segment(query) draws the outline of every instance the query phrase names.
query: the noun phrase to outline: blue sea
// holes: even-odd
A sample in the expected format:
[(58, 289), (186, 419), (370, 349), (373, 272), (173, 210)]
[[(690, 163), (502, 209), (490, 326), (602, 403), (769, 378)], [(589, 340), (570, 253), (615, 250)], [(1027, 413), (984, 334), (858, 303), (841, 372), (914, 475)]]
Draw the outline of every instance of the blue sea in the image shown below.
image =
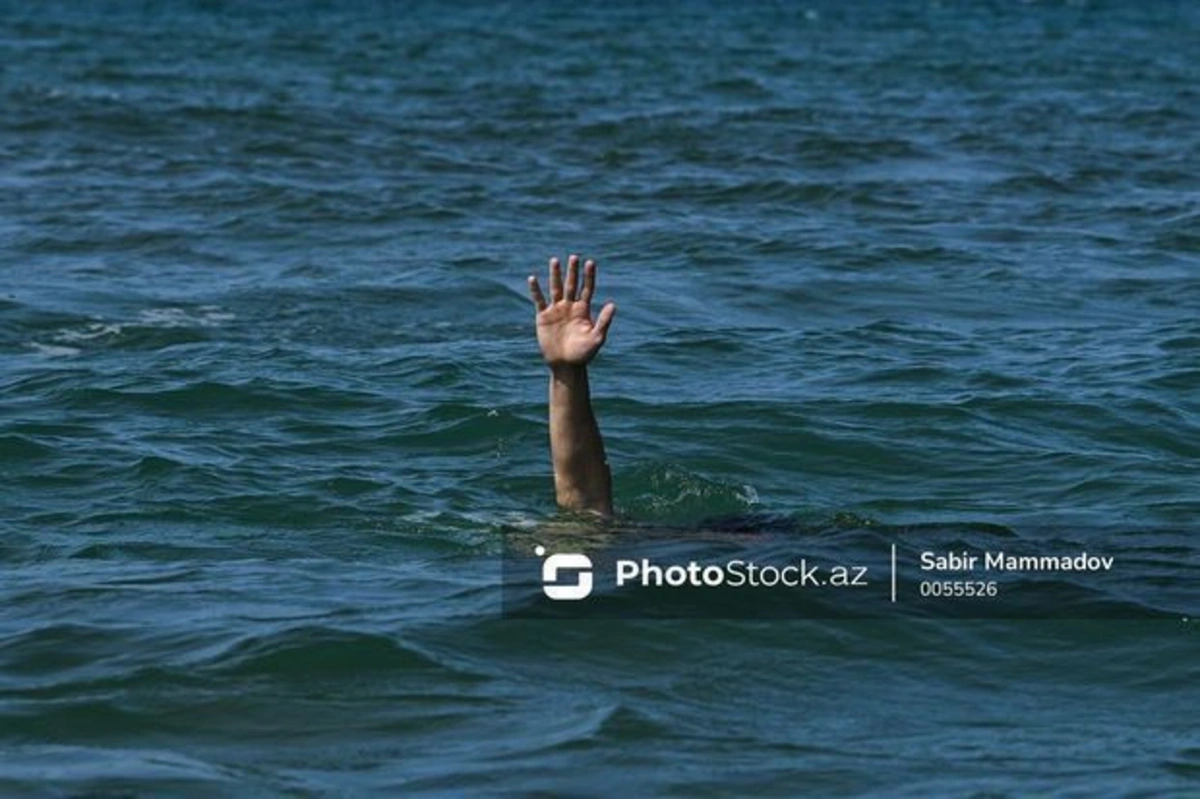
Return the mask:
[[(136, 797), (1200, 797), (1200, 5), (1190, 2), (958, 0), (567, 2), (72, 2), (0, 3), (0, 796), (105, 799)], [(601, 551), (658, 530), (676, 553), (718, 529), (738, 552), (852, 557), (894, 544), (914, 558), (903, 529), (948, 528), (947, 547), (1067, 545), (1114, 557), (1119, 580), (1089, 591), (1069, 581), (1031, 587), (1019, 618), (885, 608), (864, 618), (703, 605), (685, 617), (515, 618), (502, 602), (505, 542), (518, 537)], [(524, 280), (573, 251), (600, 261), (599, 295), (620, 309), (589, 379), (613, 474), (617, 519), (605, 526), (555, 510), (547, 443), (546, 382)]]

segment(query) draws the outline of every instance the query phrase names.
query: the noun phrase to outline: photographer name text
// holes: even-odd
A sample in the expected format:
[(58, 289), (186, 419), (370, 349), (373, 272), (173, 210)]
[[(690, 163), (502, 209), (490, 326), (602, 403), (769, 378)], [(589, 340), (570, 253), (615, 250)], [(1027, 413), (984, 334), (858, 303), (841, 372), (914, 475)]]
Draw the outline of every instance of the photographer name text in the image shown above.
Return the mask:
[(921, 571), (948, 572), (997, 571), (1002, 572), (1103, 572), (1113, 570), (1114, 557), (1091, 554), (1085, 551), (1069, 555), (1016, 555), (1000, 551), (980, 551), (959, 550), (942, 552), (923, 551), (920, 556)]

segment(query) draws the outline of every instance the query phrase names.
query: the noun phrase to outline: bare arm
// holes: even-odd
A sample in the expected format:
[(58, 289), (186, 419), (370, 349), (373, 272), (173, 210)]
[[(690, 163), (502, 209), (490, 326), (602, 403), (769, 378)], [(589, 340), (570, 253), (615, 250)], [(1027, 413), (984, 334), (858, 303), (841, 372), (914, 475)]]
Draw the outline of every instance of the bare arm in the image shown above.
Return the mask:
[(606, 304), (592, 321), (590, 307), (595, 288), (596, 266), (590, 259), (584, 266), (582, 291), (579, 291), (579, 256), (570, 255), (565, 285), (559, 260), (555, 258), (550, 261), (551, 302), (547, 303), (535, 276), (529, 278), (530, 292), (537, 310), (536, 323), (538, 343), (550, 370), (549, 405), (551, 447), (557, 503), (564, 508), (610, 515), (612, 511), (611, 478), (599, 429), (591, 406), (587, 366), (603, 345), (617, 307), (612, 303)]

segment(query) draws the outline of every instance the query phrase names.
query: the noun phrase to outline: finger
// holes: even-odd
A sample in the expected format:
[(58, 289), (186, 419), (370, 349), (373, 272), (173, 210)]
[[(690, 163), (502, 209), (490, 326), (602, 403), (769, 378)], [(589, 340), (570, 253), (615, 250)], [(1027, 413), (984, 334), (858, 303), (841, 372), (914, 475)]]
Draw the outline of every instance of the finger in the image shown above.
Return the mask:
[(531, 275), (528, 279), (528, 283), (530, 295), (535, 305), (536, 310), (539, 312), (543, 310), (547, 307), (547, 303), (541, 289), (537, 277)]
[(563, 300), (563, 281), (560, 262), (558, 258), (552, 258), (550, 261), (550, 279), (551, 299), (554, 303)]
[(597, 317), (595, 325), (595, 330), (602, 339), (606, 337), (608, 331), (616, 312), (616, 307), (615, 303), (609, 302), (603, 306)]
[(575, 301), (578, 292), (579, 278), (579, 256), (575, 254), (569, 255), (567, 273), (565, 298), (569, 301)]
[(585, 264), (584, 270), (583, 289), (579, 299), (583, 302), (590, 304), (594, 294), (596, 278), (596, 265), (595, 261), (589, 259)]

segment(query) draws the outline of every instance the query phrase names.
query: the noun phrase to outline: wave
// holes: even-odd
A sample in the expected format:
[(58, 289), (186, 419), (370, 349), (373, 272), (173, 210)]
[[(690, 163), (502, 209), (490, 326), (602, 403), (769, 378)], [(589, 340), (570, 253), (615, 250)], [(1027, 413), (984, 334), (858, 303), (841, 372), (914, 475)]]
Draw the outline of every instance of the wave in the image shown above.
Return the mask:
[(435, 682), (446, 686), (483, 680), (487, 677), (443, 661), (422, 648), (386, 635), (324, 626), (301, 626), (265, 635), (247, 636), (207, 661), (195, 665), (199, 674), (229, 677), (254, 677), (285, 681), (299, 679), (307, 681), (353, 677), (375, 672), (384, 672), (411, 677), (420, 674)]

